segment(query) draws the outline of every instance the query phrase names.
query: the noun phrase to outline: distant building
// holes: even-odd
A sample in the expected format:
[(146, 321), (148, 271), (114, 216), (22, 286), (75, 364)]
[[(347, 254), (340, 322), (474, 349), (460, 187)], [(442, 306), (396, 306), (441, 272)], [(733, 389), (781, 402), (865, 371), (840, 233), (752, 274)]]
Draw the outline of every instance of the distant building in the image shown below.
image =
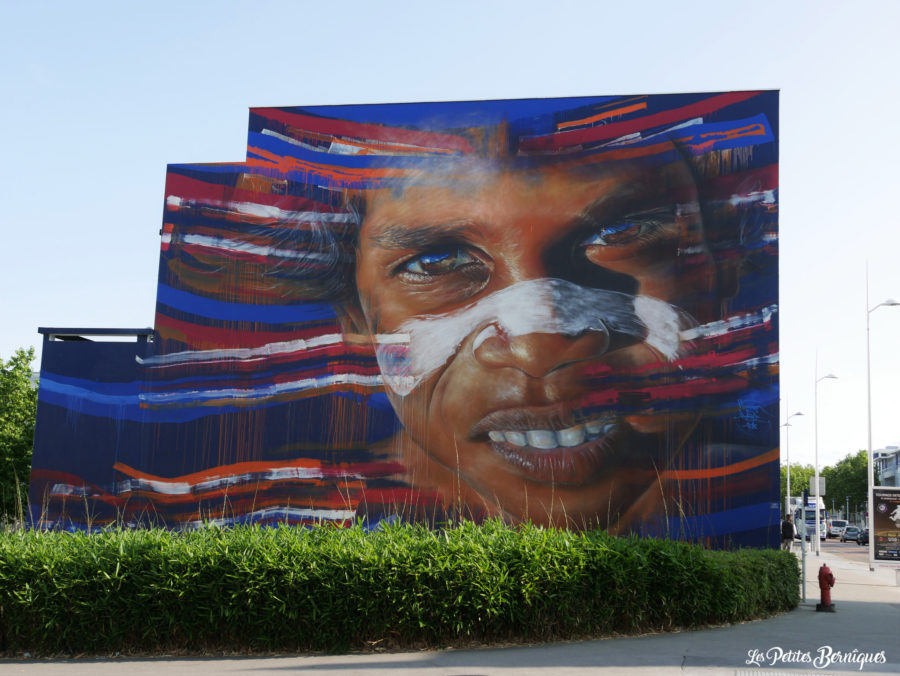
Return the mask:
[(879, 477), (878, 483), (882, 486), (900, 486), (900, 448), (895, 445), (873, 451), (873, 461)]

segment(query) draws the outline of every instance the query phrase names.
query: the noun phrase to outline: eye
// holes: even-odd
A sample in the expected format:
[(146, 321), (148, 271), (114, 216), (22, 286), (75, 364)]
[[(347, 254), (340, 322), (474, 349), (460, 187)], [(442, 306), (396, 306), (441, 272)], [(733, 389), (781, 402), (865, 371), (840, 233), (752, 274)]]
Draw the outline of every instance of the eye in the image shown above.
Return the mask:
[(645, 218), (625, 219), (603, 227), (581, 242), (581, 246), (585, 247), (602, 246), (620, 246), (643, 240), (651, 236), (662, 227), (663, 223), (658, 218)]
[(478, 264), (479, 260), (464, 248), (451, 246), (445, 249), (440, 249), (420, 254), (400, 265), (398, 272), (419, 276), (434, 276), (449, 273), (473, 264)]

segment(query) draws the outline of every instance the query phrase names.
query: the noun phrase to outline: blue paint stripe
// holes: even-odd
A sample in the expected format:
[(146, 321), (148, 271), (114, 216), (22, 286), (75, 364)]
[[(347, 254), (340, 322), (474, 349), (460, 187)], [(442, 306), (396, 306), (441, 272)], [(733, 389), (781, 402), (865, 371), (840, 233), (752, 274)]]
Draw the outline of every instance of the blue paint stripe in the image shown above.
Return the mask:
[[(176, 405), (159, 408), (141, 408), (140, 383), (105, 383), (62, 376), (42, 372), (39, 393), (39, 402), (61, 407), (75, 415), (87, 415), (109, 419), (113, 421), (124, 420), (153, 424), (187, 422), (210, 416), (218, 416), (229, 413), (291, 405), (290, 402), (268, 400), (245, 402), (241, 405), (202, 406), (202, 397), (180, 402)], [(359, 401), (365, 401), (369, 406), (380, 410), (389, 411), (390, 407), (386, 396), (374, 390), (369, 396), (338, 392), (316, 395), (320, 397), (349, 397)]]
[[(354, 122), (406, 126), (413, 126), (417, 129), (443, 131), (454, 128), (468, 128), (484, 125), (493, 125), (508, 121), (512, 122), (546, 115), (561, 114), (573, 109), (604, 104), (621, 97), (601, 96), (597, 97), (586, 97), (437, 102), (296, 107), (280, 108), (288, 112), (349, 120)], [(264, 115), (264, 111), (251, 109), (251, 113)]]
[(159, 283), (157, 293), (157, 303), (187, 313), (213, 319), (232, 321), (249, 321), (273, 324), (297, 324), (306, 322), (334, 320), (336, 316), (332, 307), (328, 304), (307, 302), (293, 305), (251, 305), (220, 301), (197, 295)]
[[(774, 136), (768, 120), (764, 113), (748, 118), (721, 122), (703, 123), (672, 130), (667, 134), (687, 146), (691, 146), (713, 142), (713, 146), (704, 146), (702, 152), (707, 152), (711, 150), (753, 146), (774, 141)], [(732, 139), (712, 139), (716, 134), (724, 134), (738, 128), (751, 126), (759, 124), (763, 129), (763, 135), (743, 136)], [(616, 150), (623, 146), (628, 148), (654, 145), (660, 143), (661, 137), (652, 135), (647, 138), (621, 146), (614, 146), (609, 150)]]
[(778, 503), (764, 502), (721, 512), (694, 517), (672, 518), (668, 519), (668, 532), (673, 537), (685, 537), (692, 538), (713, 537), (760, 528), (777, 526), (780, 520), (780, 508)]

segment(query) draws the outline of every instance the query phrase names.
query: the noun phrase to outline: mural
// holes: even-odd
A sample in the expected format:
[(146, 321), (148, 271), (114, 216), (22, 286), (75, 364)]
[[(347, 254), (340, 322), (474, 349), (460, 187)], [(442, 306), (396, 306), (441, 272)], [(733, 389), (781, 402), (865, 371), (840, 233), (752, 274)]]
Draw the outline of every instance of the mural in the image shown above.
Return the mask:
[(778, 545), (777, 91), (469, 102), (251, 109), (246, 162), (169, 166), (167, 178), (153, 340), (139, 343), (45, 342), (31, 493), (31, 519), (51, 527), (90, 528), (112, 523), (190, 527), (203, 523), (377, 523), (398, 518), (432, 523), (488, 517), (698, 540), (713, 546)]

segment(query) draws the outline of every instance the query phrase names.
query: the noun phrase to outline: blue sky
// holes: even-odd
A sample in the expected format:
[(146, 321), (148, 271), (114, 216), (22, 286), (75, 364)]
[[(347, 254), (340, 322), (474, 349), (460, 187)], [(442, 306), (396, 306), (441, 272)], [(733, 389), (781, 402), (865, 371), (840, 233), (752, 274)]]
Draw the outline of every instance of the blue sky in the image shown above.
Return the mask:
[[(5, 131), (0, 179), (4, 260), (0, 270), (0, 357), (7, 358), (17, 346), (40, 345), (37, 326), (152, 326), (166, 163), (243, 160), (248, 107), (707, 91), (767, 88), (781, 89), (781, 323), (782, 397), (808, 417), (792, 420), (791, 460), (812, 463), (815, 434), (813, 411), (816, 351), (820, 376), (832, 371), (840, 378), (819, 383), (819, 459), (824, 466), (866, 445), (866, 335), (865, 264), (869, 264), (871, 307), (891, 296), (900, 300), (900, 226), (894, 201), (900, 133), (896, 118), (900, 102), (899, 2), (776, 2), (483, 2), (290, 2), (0, 3), (0, 120)], [(871, 313), (873, 439), (875, 447), (900, 443), (900, 306)]]

